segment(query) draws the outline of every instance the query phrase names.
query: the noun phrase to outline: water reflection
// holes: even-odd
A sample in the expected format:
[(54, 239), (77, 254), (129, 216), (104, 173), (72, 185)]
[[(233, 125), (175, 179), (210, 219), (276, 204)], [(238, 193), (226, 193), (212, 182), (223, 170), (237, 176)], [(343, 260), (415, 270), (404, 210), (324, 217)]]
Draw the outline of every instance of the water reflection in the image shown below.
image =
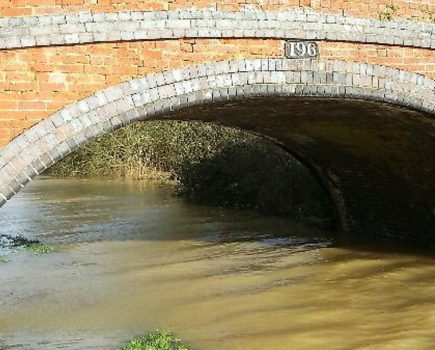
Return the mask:
[(249, 214), (185, 204), (171, 195), (171, 188), (139, 183), (109, 181), (44, 179), (36, 181), (0, 211), (0, 233), (23, 234), (56, 244), (57, 253), (41, 257), (22, 252), (14, 253), (9, 263), (0, 265), (0, 345), (21, 349), (115, 349), (123, 340), (156, 328), (173, 330), (196, 350), (231, 349), (431, 349), (435, 347), (435, 262), (430, 254), (423, 255), (410, 251), (381, 250), (353, 245), (350, 249), (336, 244), (332, 238), (284, 219), (255, 217)]

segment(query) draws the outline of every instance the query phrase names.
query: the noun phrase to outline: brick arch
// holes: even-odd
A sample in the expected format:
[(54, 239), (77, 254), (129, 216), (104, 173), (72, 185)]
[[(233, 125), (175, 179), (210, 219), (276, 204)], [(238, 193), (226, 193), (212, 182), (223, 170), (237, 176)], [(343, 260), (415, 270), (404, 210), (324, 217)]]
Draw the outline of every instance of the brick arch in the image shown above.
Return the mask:
[[(270, 59), (247, 59), (195, 65), (185, 68), (148, 75), (104, 90), (69, 106), (37, 124), (16, 138), (0, 151), (0, 207), (10, 199), (34, 177), (88, 141), (134, 121), (171, 116), (175, 118), (190, 118), (182, 113), (191, 112), (200, 119), (213, 118), (214, 107), (223, 105), (215, 110), (234, 110), (232, 101), (241, 101), (241, 103), (265, 105), (276, 97), (283, 106), (290, 101), (298, 101), (307, 105), (315, 98), (316, 103), (323, 104), (326, 111), (332, 103), (344, 105), (361, 110), (366, 107), (359, 104), (367, 100), (367, 108), (376, 112), (376, 107), (388, 111), (391, 105), (395, 106), (390, 114), (411, 110), (419, 112), (416, 118), (423, 115), (425, 128), (434, 128), (433, 121), (429, 117), (435, 115), (435, 81), (416, 74), (381, 66), (336, 61)], [(348, 209), (350, 201), (338, 184), (341, 180), (320, 165), (315, 164), (324, 177), (328, 177), (329, 188), (339, 211), (341, 224), (344, 229), (359, 231), (366, 228)], [(390, 223), (375, 224), (380, 234), (388, 235), (397, 229), (387, 227)], [(421, 232), (434, 223), (435, 212), (427, 214)], [(305, 150), (299, 149), (296, 141), (300, 135), (288, 142), (288, 146), (303, 154)], [(435, 210), (435, 203), (423, 203), (424, 210)], [(293, 103), (286, 109), (297, 109), (298, 105)], [(205, 113), (200, 111), (204, 106), (209, 106)], [(432, 176), (431, 169), (427, 174)]]

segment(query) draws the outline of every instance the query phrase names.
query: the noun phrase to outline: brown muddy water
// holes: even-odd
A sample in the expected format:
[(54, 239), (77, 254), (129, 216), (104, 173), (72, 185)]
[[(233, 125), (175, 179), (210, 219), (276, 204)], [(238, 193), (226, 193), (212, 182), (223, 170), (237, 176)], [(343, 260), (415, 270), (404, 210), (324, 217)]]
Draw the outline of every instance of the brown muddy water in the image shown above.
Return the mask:
[(10, 262), (0, 264), (0, 349), (116, 349), (132, 337), (157, 329), (171, 329), (194, 350), (371, 349), (435, 349), (435, 254), (395, 248), (389, 243), (373, 245), (345, 244), (318, 231), (297, 225), (286, 219), (264, 218), (251, 214), (187, 204), (172, 195), (173, 188), (138, 182), (133, 183), (101, 180), (70, 180), (38, 179), (0, 210), (0, 233), (36, 238), (55, 246), (56, 252), (46, 255), (35, 255), (27, 251), (0, 251)]

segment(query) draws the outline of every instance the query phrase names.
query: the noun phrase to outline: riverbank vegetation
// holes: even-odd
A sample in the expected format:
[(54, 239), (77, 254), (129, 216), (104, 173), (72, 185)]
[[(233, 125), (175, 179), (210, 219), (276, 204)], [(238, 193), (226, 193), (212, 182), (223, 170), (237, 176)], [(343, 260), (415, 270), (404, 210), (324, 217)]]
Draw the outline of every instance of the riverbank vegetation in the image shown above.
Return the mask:
[(53, 247), (47, 244), (41, 242), (37, 240), (28, 239), (20, 235), (16, 236), (13, 236), (2, 234), (0, 236), (0, 249), (8, 249), (23, 248), (34, 253), (38, 255), (50, 253), (54, 251)]
[(133, 340), (127, 345), (119, 350), (188, 350), (188, 348), (183, 345), (180, 340), (174, 337), (171, 333), (163, 331), (157, 331), (146, 336), (137, 338)]
[(135, 123), (104, 136), (87, 144), (48, 170), (47, 174), (59, 176), (75, 176), (84, 177), (101, 175), (134, 179), (157, 179), (163, 181), (172, 181), (177, 184), (177, 193), (187, 199), (206, 204), (244, 209), (252, 209), (265, 214), (290, 216), (295, 218), (318, 217), (331, 217), (331, 206), (327, 195), (308, 169), (274, 143), (242, 130), (202, 122), (152, 121)]

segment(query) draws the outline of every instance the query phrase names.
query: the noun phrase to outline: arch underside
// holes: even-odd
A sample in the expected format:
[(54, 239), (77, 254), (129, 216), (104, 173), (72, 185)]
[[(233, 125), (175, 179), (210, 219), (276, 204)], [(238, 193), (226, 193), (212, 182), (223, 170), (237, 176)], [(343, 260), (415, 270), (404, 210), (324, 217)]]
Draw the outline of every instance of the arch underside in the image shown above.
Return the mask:
[(435, 82), (418, 75), (380, 66), (330, 61), (271, 59), (259, 59), (212, 63), (152, 75), (107, 89), (66, 108), (31, 128), (0, 151), (0, 207), (9, 200), (35, 176), (86, 142), (136, 120), (163, 119), (204, 120), (252, 130), (275, 140), (305, 162), (323, 182), (335, 203), (342, 229), (366, 235), (391, 236), (415, 241), (435, 240), (435, 189), (432, 182), (435, 177), (435, 124), (433, 118), (435, 111)]
[(434, 231), (435, 188), (433, 182), (435, 178), (435, 142), (434, 125), (427, 121), (428, 116), (405, 108), (400, 108), (384, 103), (352, 99), (303, 97), (255, 97), (209, 105), (197, 106), (172, 113), (167, 118), (172, 119), (209, 121), (250, 130), (273, 139), (300, 159), (313, 170), (328, 190), (337, 208), (342, 228), (365, 235), (376, 235), (428, 239)]

